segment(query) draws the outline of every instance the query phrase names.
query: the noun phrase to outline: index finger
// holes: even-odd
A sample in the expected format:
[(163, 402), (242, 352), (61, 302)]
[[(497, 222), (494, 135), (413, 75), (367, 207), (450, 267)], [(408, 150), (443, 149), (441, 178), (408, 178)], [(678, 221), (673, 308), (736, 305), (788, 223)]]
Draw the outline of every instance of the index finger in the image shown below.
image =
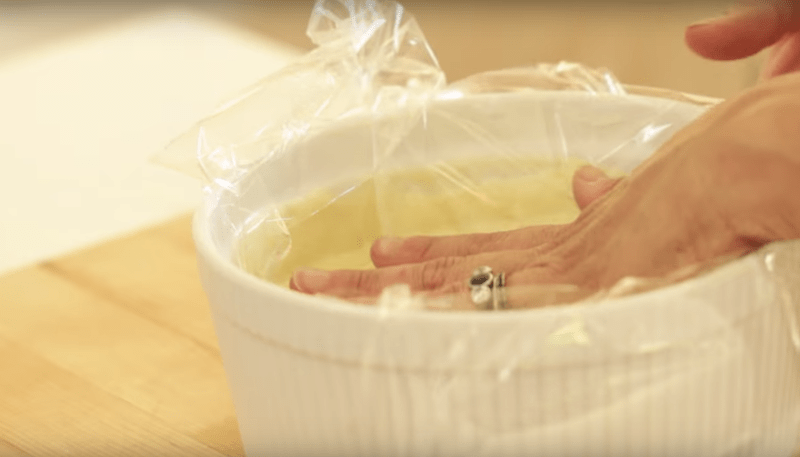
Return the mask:
[(748, 5), (737, 8), (731, 13), (722, 17), (703, 21), (690, 25), (685, 32), (686, 43), (696, 53), (706, 58), (714, 60), (734, 60), (749, 57), (774, 44), (785, 34), (798, 28), (797, 13), (797, 2), (784, 0), (752, 2)]

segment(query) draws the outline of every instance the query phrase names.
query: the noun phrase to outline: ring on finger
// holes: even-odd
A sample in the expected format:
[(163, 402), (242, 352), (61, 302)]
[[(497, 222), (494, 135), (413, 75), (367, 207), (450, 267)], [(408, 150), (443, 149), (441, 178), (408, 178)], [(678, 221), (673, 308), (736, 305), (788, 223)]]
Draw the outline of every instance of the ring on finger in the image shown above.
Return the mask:
[(498, 310), (507, 308), (507, 297), (505, 289), (506, 284), (505, 273), (500, 271), (496, 276), (490, 266), (481, 266), (474, 270), (468, 282), (472, 301), (479, 309), (489, 309)]

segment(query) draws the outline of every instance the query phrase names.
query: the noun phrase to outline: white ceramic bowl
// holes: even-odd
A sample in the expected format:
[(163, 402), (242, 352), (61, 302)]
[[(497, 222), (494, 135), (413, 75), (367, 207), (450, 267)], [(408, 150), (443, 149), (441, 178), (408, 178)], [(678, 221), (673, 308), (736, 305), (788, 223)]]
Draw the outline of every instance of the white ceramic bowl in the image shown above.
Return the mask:
[[(776, 279), (798, 277), (795, 245), (780, 246), (767, 264), (760, 255), (750, 255), (705, 276), (653, 292), (606, 302), (510, 312), (391, 312), (302, 295), (262, 281), (239, 269), (232, 260), (236, 234), (249, 212), (370, 172), (375, 121), (387, 126), (406, 118), (389, 116), (380, 120), (360, 118), (342, 122), (254, 172), (242, 195), (219, 192), (208, 195), (195, 217), (194, 230), (203, 285), (208, 295), (246, 452), (249, 456), (336, 455), (344, 456), (659, 455), (789, 455), (797, 443), (800, 379), (794, 304), (784, 299), (797, 291), (780, 287)], [(486, 154), (485, 145), (477, 144), (453, 119), (469, 119), (504, 145), (503, 153), (572, 155), (629, 171), (674, 132), (701, 112), (697, 106), (647, 97), (594, 96), (575, 92), (531, 92), (481, 95), (435, 103), (424, 124), (408, 134), (412, 145), (424, 139), (429, 157), (440, 159)]]

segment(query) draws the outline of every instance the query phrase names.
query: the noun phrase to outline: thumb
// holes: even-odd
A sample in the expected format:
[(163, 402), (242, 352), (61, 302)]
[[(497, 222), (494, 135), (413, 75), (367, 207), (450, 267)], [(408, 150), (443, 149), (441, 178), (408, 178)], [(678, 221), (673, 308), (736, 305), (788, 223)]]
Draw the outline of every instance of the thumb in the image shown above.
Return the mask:
[(574, 174), (572, 184), (574, 197), (578, 207), (582, 210), (609, 192), (619, 181), (619, 179), (609, 178), (601, 169), (591, 166), (585, 166), (578, 169)]
[(786, 0), (766, 1), (762, 0), (749, 6), (736, 8), (724, 16), (706, 20), (690, 25), (685, 32), (686, 43), (696, 53), (706, 58), (716, 60), (734, 60), (748, 57), (777, 42), (784, 34), (797, 29), (799, 25), (797, 20), (798, 2), (794, 0)]

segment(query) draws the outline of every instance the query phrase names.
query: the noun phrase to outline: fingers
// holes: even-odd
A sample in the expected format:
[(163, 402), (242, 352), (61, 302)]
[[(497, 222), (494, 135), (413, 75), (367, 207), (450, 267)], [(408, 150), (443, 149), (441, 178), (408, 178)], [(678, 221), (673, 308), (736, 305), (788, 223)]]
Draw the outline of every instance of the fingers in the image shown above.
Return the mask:
[(783, 74), (800, 71), (800, 30), (783, 36), (775, 45), (763, 67), (760, 77), (761, 80), (769, 79)]
[(405, 238), (384, 238), (375, 242), (371, 249), (371, 257), (375, 267), (381, 267), (424, 262), (445, 257), (463, 257), (483, 253), (517, 249), (524, 249), (535, 246), (549, 239), (557, 232), (560, 226), (553, 225), (524, 228), (510, 231), (435, 237), (436, 236), (420, 236)]
[(573, 194), (578, 207), (582, 210), (609, 192), (620, 180), (609, 178), (601, 169), (591, 166), (585, 166), (578, 169), (573, 177)]
[(698, 54), (706, 58), (716, 60), (733, 60), (748, 57), (775, 43), (786, 33), (796, 29), (798, 25), (795, 12), (796, 6), (794, 1), (780, 0), (771, 2), (760, 2), (745, 8), (740, 8), (728, 15), (695, 23), (688, 27), (685, 34), (687, 45)]
[[(431, 236), (421, 236), (406, 238), (384, 238), (375, 242), (371, 249), (371, 257), (375, 267), (382, 267), (423, 262), (444, 257), (461, 257), (482, 253), (518, 249), (529, 249), (551, 241), (564, 226), (551, 225), (532, 227), (502, 232), (435, 237)], [(621, 180), (609, 178), (601, 169), (591, 166), (586, 166), (577, 170), (573, 178), (573, 191), (576, 202), (581, 210), (609, 192)]]
[[(551, 281), (556, 279), (545, 264), (510, 274), (504, 294), (506, 300), (503, 310), (537, 308), (578, 302), (594, 295), (594, 291), (574, 285), (554, 283), (550, 284), (541, 283), (546, 278)], [(374, 306), (389, 306), (393, 308), (420, 309), (447, 311), (482, 311), (486, 308), (479, 308), (472, 300), (469, 292), (461, 283), (449, 285), (434, 291), (417, 292), (412, 295), (393, 296), (389, 297), (369, 295), (360, 295), (358, 291), (348, 290), (331, 291), (320, 295), (343, 299), (353, 303)]]
[(483, 254), (465, 257), (444, 257), (420, 263), (386, 267), (373, 270), (344, 270), (334, 271), (300, 270), (293, 275), (290, 286), (293, 290), (310, 294), (329, 294), (341, 297), (370, 296), (378, 295), (388, 286), (399, 284), (407, 284), (413, 292), (424, 291), (436, 291), (444, 293), (454, 293), (468, 290), (467, 281), (475, 268), (482, 265), (489, 265), (497, 271), (516, 271), (524, 269), (533, 263), (533, 252), (518, 250)]

